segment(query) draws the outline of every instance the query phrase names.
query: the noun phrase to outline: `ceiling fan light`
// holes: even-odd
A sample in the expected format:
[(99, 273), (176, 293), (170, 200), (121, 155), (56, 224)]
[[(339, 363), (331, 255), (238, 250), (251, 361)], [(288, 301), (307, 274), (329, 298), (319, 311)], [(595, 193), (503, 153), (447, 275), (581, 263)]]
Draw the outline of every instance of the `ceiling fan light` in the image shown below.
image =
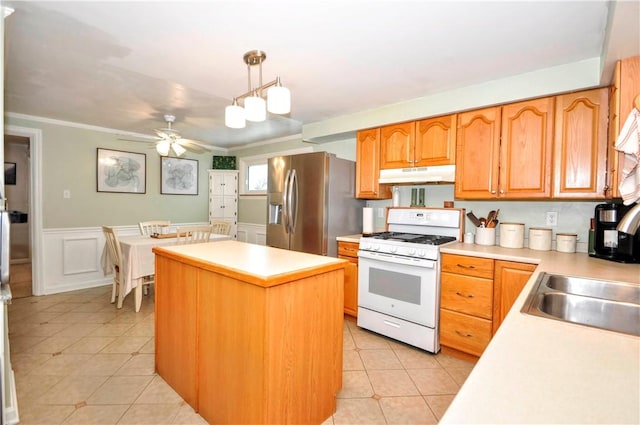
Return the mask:
[(246, 120), (254, 122), (260, 122), (266, 120), (266, 104), (265, 100), (260, 97), (254, 91), (254, 95), (247, 97), (244, 102), (245, 110), (245, 116)]
[(270, 113), (279, 114), (289, 114), (291, 107), (291, 99), (290, 90), (287, 88), (282, 86), (280, 82), (279, 76), (276, 81), (276, 85), (271, 87), (267, 91), (267, 108)]
[(160, 140), (156, 145), (156, 149), (158, 153), (162, 156), (166, 156), (169, 154), (170, 146), (170, 142), (167, 140)]
[(186, 152), (186, 149), (178, 143), (174, 142), (171, 146), (173, 150), (177, 156), (180, 156)]
[(230, 128), (243, 128), (246, 126), (245, 115), (245, 109), (238, 105), (237, 100), (238, 99), (234, 99), (232, 105), (227, 106), (225, 109), (225, 125)]

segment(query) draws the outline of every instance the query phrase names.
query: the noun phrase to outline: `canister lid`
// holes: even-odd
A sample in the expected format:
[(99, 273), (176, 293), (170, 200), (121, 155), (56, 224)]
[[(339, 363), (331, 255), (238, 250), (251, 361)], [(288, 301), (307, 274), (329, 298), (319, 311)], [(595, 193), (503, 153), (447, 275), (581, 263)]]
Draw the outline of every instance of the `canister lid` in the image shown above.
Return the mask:
[(501, 225), (519, 225), (524, 226), (524, 223), (507, 222), (502, 222)]
[(556, 236), (576, 236), (577, 238), (577, 234), (567, 233), (556, 233)]
[(530, 230), (545, 231), (552, 231), (552, 229), (550, 228), (533, 227), (532, 227), (530, 227)]

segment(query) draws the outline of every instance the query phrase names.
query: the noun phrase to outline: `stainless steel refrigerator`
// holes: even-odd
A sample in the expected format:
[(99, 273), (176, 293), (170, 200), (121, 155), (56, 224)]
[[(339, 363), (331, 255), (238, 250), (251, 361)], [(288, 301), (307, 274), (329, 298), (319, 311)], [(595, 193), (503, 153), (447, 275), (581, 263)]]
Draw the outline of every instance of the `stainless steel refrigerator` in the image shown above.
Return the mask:
[(322, 255), (337, 256), (337, 236), (362, 233), (362, 208), (365, 202), (355, 198), (355, 163), (325, 152), (312, 153), (270, 158), (268, 162), (267, 235), (267, 245), (275, 247)]

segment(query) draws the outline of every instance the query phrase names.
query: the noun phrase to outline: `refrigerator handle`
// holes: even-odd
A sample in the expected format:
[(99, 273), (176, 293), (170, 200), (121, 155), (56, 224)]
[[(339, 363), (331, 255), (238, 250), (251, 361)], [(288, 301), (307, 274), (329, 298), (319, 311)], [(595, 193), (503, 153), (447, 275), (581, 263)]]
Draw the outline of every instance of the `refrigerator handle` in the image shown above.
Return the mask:
[(287, 170), (284, 180), (283, 197), (282, 207), (283, 223), (285, 231), (288, 235), (289, 232), (289, 219), (288, 202), (288, 198), (290, 189), (289, 185), (290, 175), (291, 170)]
[(6, 211), (0, 211), (0, 227), (1, 225), (0, 234), (1, 239), (0, 242), (0, 280), (2, 284), (9, 284), (10, 252), (10, 222), (9, 213)]
[(293, 168), (291, 175), (291, 184), (289, 196), (289, 207), (291, 227), (290, 233), (294, 233), (296, 226), (297, 221), (298, 199), (298, 186), (296, 170)]

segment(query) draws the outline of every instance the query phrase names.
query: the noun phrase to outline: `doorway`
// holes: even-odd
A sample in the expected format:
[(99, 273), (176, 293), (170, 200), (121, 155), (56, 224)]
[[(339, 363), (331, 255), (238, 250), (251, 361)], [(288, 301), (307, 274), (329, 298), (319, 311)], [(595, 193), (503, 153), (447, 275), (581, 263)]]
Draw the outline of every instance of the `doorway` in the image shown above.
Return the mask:
[(11, 222), (10, 227), (10, 282), (13, 298), (20, 298), (32, 295), (32, 269), (30, 212), (31, 208), (30, 202), (31, 196), (31, 174), (30, 141), (28, 137), (9, 135), (5, 135), (4, 144), (5, 178), (5, 190), (7, 202), (6, 208), (10, 213)]

